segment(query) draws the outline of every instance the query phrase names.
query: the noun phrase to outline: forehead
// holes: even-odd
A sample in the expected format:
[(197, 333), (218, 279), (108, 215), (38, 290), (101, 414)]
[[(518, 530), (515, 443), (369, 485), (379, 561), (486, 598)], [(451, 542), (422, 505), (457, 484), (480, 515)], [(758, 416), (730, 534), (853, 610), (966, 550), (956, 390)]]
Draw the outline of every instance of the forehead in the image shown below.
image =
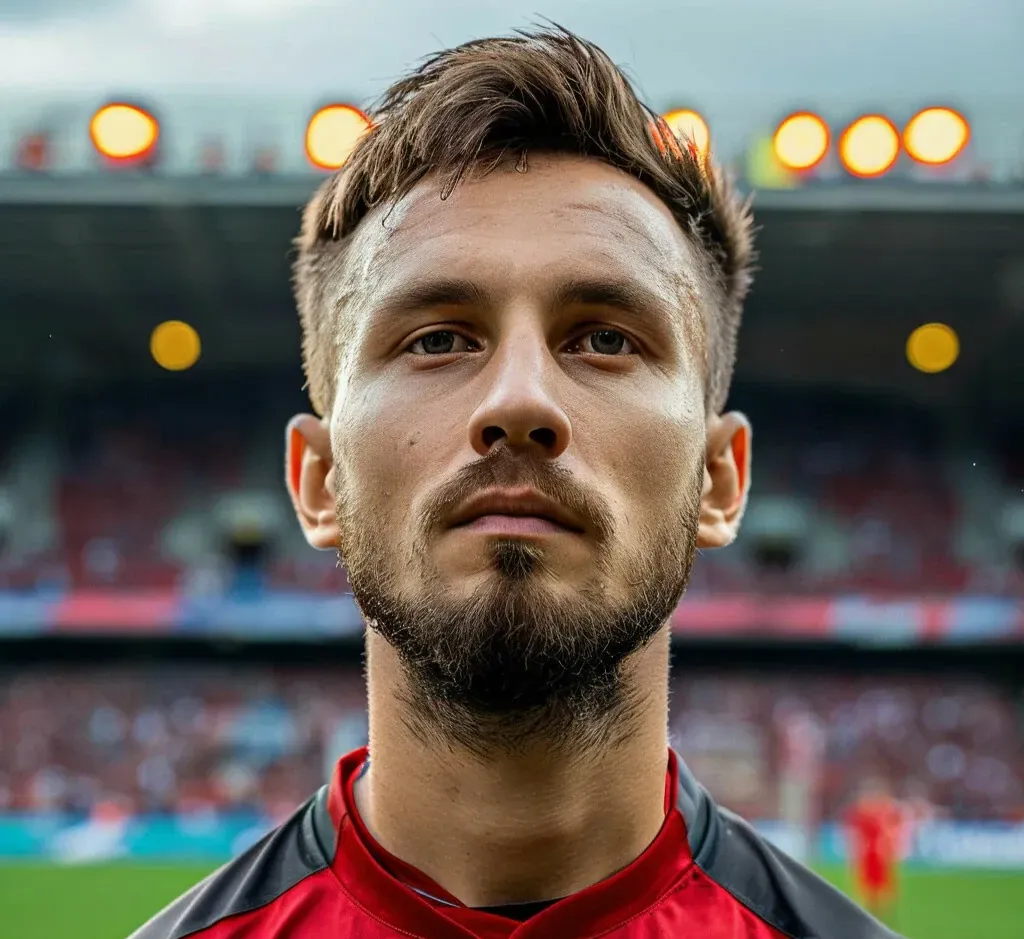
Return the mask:
[(348, 260), (372, 294), (408, 280), (438, 274), (542, 287), (548, 278), (589, 275), (635, 279), (677, 301), (681, 293), (693, 300), (699, 298), (697, 257), (692, 244), (664, 203), (646, 186), (613, 167), (596, 160), (557, 156), (531, 158), (527, 173), (504, 168), (462, 183), (444, 200), (438, 180), (427, 178), (396, 203), (375, 209), (356, 230)]

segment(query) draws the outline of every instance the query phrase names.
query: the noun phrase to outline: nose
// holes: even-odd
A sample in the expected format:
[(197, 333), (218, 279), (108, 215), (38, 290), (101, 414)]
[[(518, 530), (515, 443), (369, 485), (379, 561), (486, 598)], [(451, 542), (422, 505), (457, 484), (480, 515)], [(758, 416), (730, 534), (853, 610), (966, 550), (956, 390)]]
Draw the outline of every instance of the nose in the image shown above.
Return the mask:
[(469, 428), (472, 446), (480, 456), (486, 456), (496, 447), (502, 445), (524, 450), (533, 450), (537, 456), (552, 459), (562, 454), (569, 445), (572, 433), (570, 421), (554, 394), (558, 367), (543, 337), (521, 336), (507, 341), (504, 349), (499, 349), (487, 366), (488, 389), (485, 397), (472, 416)]

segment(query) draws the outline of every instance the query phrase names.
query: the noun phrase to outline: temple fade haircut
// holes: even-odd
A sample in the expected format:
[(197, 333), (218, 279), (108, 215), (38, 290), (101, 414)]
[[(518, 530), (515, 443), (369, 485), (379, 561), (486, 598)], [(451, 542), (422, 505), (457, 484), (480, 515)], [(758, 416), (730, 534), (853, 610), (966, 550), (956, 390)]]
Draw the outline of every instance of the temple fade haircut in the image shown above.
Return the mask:
[(705, 404), (708, 414), (721, 414), (729, 391), (744, 298), (749, 290), (753, 257), (752, 218), (748, 202), (741, 200), (727, 176), (687, 141), (679, 141), (660, 118), (641, 102), (624, 74), (599, 47), (558, 26), (469, 42), (434, 55), (412, 74), (392, 85), (372, 114), (372, 129), (362, 138), (341, 170), (323, 184), (305, 208), (293, 271), (295, 296), (301, 321), (304, 365), (310, 402), (321, 417), (330, 412), (347, 333), (339, 315), (355, 290), (345, 276), (345, 260), (352, 233), (374, 207), (400, 199), (428, 174), (438, 178), (445, 199), (465, 177), (510, 165), (525, 172), (529, 154), (566, 154), (602, 160), (645, 184), (661, 199), (696, 246), (701, 265), (706, 354)]

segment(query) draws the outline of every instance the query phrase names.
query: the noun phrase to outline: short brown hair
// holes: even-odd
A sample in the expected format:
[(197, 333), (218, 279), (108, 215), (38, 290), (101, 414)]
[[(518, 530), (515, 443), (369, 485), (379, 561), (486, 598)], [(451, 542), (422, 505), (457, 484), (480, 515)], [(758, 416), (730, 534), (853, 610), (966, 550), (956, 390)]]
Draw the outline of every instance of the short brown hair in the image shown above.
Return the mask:
[(342, 334), (333, 314), (338, 298), (329, 296), (329, 285), (341, 278), (349, 237), (374, 206), (404, 196), (427, 174), (437, 174), (446, 196), (473, 170), (487, 171), (509, 162), (524, 166), (528, 153), (566, 153), (603, 160), (647, 185), (659, 196), (699, 248), (712, 292), (704, 312), (707, 337), (706, 407), (710, 414), (723, 411), (731, 380), (743, 303), (751, 282), (752, 220), (748, 202), (741, 201), (727, 177), (689, 145), (680, 146), (665, 124), (640, 101), (624, 74), (600, 48), (557, 26), (473, 41), (434, 55), (412, 74), (393, 84), (373, 113), (373, 128), (360, 142), (341, 171), (323, 184), (306, 207), (294, 265), (294, 289), (302, 326), (304, 366), (311, 403), (321, 416), (331, 410)]

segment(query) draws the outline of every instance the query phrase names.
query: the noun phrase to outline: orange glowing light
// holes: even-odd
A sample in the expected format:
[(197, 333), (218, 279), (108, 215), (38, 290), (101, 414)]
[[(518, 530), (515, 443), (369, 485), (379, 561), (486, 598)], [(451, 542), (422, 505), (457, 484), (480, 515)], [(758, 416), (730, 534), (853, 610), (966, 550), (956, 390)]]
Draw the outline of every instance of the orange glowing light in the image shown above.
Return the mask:
[(843, 133), (839, 142), (839, 153), (842, 164), (852, 175), (864, 178), (878, 177), (886, 173), (895, 163), (900, 153), (900, 134), (889, 119), (881, 115), (873, 114), (863, 116), (852, 122)]
[(808, 112), (799, 112), (791, 115), (781, 122), (773, 136), (773, 146), (776, 157), (783, 166), (793, 171), (807, 171), (819, 164), (827, 154), (830, 143), (830, 134), (828, 126), (818, 115)]
[(903, 140), (906, 151), (915, 161), (929, 165), (942, 165), (950, 162), (962, 152), (970, 137), (970, 126), (967, 120), (955, 110), (941, 107), (923, 109), (910, 120), (904, 130)]
[(118, 162), (130, 161), (135, 162), (143, 160), (153, 152), (159, 139), (159, 123), (153, 115), (139, 107), (127, 104), (109, 104), (99, 109), (92, 118), (89, 129), (92, 142), (96, 150), (107, 159)]
[(710, 133), (708, 125), (704, 118), (696, 111), (688, 109), (677, 109), (662, 116), (665, 123), (680, 140), (691, 142), (695, 146), (701, 158), (706, 158), (710, 150)]
[(343, 166), (359, 141), (372, 125), (369, 119), (361, 110), (349, 105), (338, 104), (326, 106), (317, 111), (310, 120), (306, 132), (305, 144), (307, 156), (312, 164), (321, 169), (336, 170)]
[(959, 355), (960, 345), (958, 336), (954, 329), (944, 323), (928, 323), (917, 328), (909, 336), (906, 345), (906, 353), (908, 361), (916, 370), (929, 374), (939, 373), (951, 367), (956, 361)]
[(152, 332), (150, 342), (151, 355), (158, 365), (169, 371), (183, 371), (192, 367), (199, 359), (201, 352), (201, 343), (198, 333), (190, 324), (177, 320), (170, 320), (159, 324)]

